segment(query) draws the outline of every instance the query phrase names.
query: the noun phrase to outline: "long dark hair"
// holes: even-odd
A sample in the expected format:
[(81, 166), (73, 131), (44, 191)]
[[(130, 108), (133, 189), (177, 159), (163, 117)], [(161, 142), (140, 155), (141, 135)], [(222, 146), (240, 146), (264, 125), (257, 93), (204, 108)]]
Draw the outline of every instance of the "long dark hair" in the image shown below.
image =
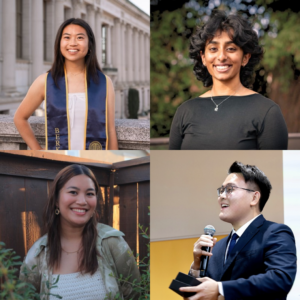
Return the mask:
[(244, 54), (250, 53), (251, 56), (246, 66), (241, 68), (240, 75), (241, 82), (246, 88), (250, 85), (252, 80), (254, 68), (263, 57), (263, 49), (258, 42), (258, 37), (256, 33), (252, 28), (250, 23), (245, 19), (238, 15), (231, 15), (227, 16), (225, 12), (216, 10), (214, 13), (203, 27), (197, 29), (196, 33), (191, 37), (190, 52), (190, 56), (194, 61), (194, 73), (197, 79), (203, 82), (204, 86), (207, 87), (211, 86), (213, 83), (212, 77), (205, 66), (204, 67), (200, 53), (201, 50), (203, 54), (205, 51), (206, 42), (212, 40), (215, 34), (219, 31), (226, 31), (236, 45), (242, 49)]
[[(61, 228), (60, 215), (55, 215), (56, 203), (58, 204), (59, 192), (68, 180), (75, 176), (83, 174), (91, 178), (95, 186), (96, 195), (98, 195), (99, 187), (95, 177), (91, 170), (83, 165), (72, 164), (66, 167), (59, 172), (56, 176), (50, 187), (48, 199), (44, 214), (44, 218), (45, 228), (48, 235), (48, 246), (49, 250), (48, 257), (48, 263), (51, 268), (58, 267), (60, 261), (62, 248), (60, 238), (60, 230)], [(91, 219), (86, 223), (82, 235), (82, 250), (80, 253), (80, 258), (79, 271), (83, 273), (89, 273), (94, 274), (98, 267), (97, 255), (99, 256), (96, 246), (97, 240), (97, 214), (95, 213)]]
[(79, 18), (70, 18), (62, 23), (58, 30), (55, 41), (54, 50), (54, 61), (50, 70), (52, 76), (57, 87), (58, 87), (58, 79), (64, 75), (64, 65), (65, 59), (60, 50), (60, 44), (63, 31), (65, 27), (71, 24), (78, 25), (85, 29), (88, 37), (89, 42), (88, 43), (88, 47), (89, 51), (85, 57), (85, 61), (87, 73), (87, 83), (89, 84), (91, 77), (95, 83), (99, 83), (99, 78), (96, 70), (102, 71), (98, 62), (96, 54), (96, 45), (94, 33), (88, 23), (83, 20)]

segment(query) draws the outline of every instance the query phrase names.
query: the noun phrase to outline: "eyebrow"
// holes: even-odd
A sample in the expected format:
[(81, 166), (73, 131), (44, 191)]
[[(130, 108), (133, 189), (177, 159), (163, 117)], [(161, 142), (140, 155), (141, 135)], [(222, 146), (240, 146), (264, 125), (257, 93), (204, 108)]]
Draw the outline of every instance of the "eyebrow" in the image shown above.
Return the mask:
[[(79, 188), (74, 186), (69, 186), (71, 187), (67, 187), (67, 189), (71, 189), (80, 190)], [(85, 191), (91, 191), (89, 190), (95, 191), (95, 189), (93, 188), (89, 188)]]
[[(211, 41), (206, 45), (213, 44), (221, 44), (219, 42), (215, 41), (211, 40), (213, 41)], [(236, 44), (232, 41), (228, 41), (224, 43), (227, 45), (228, 44)]]
[[(86, 36), (85, 35), (84, 33), (83, 33), (78, 33), (77, 36), (80, 35)], [(69, 33), (65, 33), (62, 35), (72, 35)]]

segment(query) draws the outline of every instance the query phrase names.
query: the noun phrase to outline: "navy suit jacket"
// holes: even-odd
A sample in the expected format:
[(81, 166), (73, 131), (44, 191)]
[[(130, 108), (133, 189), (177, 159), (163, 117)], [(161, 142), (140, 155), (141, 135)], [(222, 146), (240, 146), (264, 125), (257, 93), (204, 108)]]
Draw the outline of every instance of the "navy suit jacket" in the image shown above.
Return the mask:
[(288, 226), (268, 221), (261, 215), (254, 220), (248, 227), (236, 244), (224, 264), (224, 260), (226, 248), (229, 241), (230, 235), (216, 243), (213, 249), (213, 256), (210, 258), (206, 276), (218, 281), (222, 281), (224, 294), (226, 300), (252, 299), (258, 300), (259, 299), (285, 299), (293, 284), (296, 274), (296, 252), (294, 236), (291, 230)]

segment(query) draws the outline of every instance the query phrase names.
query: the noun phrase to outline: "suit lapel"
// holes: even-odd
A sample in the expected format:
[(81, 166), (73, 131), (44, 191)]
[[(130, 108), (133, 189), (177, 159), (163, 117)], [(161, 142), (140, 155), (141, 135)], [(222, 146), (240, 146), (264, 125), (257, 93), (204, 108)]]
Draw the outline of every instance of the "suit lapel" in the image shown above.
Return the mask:
[(213, 255), (210, 259), (208, 266), (208, 276), (214, 279), (215, 280), (220, 281), (223, 273), (223, 270), (224, 260), (226, 248), (230, 235), (227, 236), (229, 237), (223, 239), (219, 241), (213, 249)]
[[(261, 225), (263, 224), (265, 220), (263, 216), (261, 215), (250, 224), (246, 230), (239, 239), (237, 243), (228, 257), (224, 266), (223, 265), (223, 270), (222, 277), (226, 271), (233, 262), (238, 255), (241, 250), (248, 244), (260, 229)], [(225, 256), (225, 251), (224, 253), (223, 260)]]

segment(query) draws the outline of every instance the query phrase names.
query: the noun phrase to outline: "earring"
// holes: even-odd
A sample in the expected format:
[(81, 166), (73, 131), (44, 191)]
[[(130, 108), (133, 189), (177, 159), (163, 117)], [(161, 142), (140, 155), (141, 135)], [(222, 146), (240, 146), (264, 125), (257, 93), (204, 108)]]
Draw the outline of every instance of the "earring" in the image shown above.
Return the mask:
[(55, 214), (58, 215), (60, 214), (60, 212), (59, 208), (56, 208), (55, 210)]

